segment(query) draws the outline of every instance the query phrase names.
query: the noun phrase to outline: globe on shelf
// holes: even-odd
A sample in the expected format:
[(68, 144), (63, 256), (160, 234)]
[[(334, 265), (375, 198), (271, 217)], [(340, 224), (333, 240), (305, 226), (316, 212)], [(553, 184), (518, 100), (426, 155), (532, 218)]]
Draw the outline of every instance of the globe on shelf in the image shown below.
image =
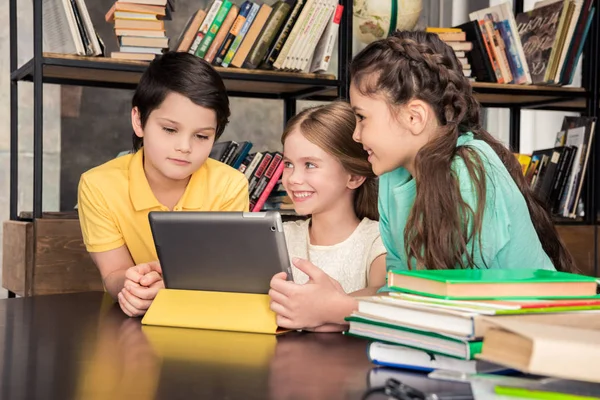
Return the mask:
[(354, 37), (365, 45), (377, 40), (384, 38), (396, 30), (413, 30), (418, 21), (423, 7), (422, 0), (354, 0), (353, 7), (353, 25)]

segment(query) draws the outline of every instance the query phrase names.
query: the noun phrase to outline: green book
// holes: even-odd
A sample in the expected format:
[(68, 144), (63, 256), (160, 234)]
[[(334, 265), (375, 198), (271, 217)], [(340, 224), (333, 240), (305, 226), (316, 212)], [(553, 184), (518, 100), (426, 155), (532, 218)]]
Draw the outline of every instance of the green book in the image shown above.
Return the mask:
[(288, 1), (278, 0), (272, 7), (272, 11), (267, 20), (263, 29), (256, 40), (243, 65), (244, 68), (253, 69), (257, 68), (266, 56), (268, 50), (275, 38), (275, 36), (279, 31), (285, 21), (291, 10), (291, 5)]
[(203, 58), (208, 50), (217, 33), (230, 10), (233, 4), (230, 0), (225, 0), (219, 9), (217, 14), (208, 31), (200, 43), (195, 53), (196, 56)]
[(388, 286), (394, 291), (418, 294), (424, 296), (459, 300), (476, 299), (549, 299), (584, 298), (600, 298), (597, 294), (598, 286), (596, 278), (577, 274), (547, 270), (524, 269), (487, 269), (421, 270), (408, 271), (395, 269), (388, 272)]
[(344, 319), (351, 323), (347, 334), (365, 339), (374, 340), (396, 345), (400, 345), (415, 349), (466, 360), (472, 360), (476, 354), (480, 353), (482, 349), (482, 340), (469, 340), (463, 337), (417, 329), (413, 328), (355, 316), (351, 316)]

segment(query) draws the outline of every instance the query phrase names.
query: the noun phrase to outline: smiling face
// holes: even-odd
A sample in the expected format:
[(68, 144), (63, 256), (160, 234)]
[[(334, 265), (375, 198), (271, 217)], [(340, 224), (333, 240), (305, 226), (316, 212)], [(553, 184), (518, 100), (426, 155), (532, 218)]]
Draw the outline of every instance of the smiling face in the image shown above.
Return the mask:
[(197, 105), (186, 97), (172, 91), (165, 98), (161, 105), (150, 113), (146, 125), (142, 128), (137, 108), (132, 109), (132, 123), (135, 134), (144, 140), (144, 167), (147, 174), (158, 175), (174, 181), (187, 179), (204, 164), (208, 157), (214, 143), (217, 124), (216, 114), (213, 110)]
[(390, 106), (389, 102), (383, 95), (377, 94), (367, 96), (361, 93), (359, 89), (353, 83), (350, 88), (350, 101), (358, 122), (352, 139), (362, 144), (364, 149), (368, 152), (373, 171), (378, 176), (401, 167), (407, 168), (414, 176), (414, 164), (417, 153), (430, 139), (435, 133), (437, 123), (429, 105), (423, 101), (415, 99), (399, 106)]
[(352, 201), (353, 190), (356, 186), (351, 174), (345, 170), (340, 162), (334, 157), (315, 144), (306, 139), (302, 133), (296, 129), (287, 136), (284, 143), (284, 158), (285, 166), (282, 179), (283, 184), (294, 205), (296, 212), (301, 215), (322, 213), (335, 208), (343, 202)]

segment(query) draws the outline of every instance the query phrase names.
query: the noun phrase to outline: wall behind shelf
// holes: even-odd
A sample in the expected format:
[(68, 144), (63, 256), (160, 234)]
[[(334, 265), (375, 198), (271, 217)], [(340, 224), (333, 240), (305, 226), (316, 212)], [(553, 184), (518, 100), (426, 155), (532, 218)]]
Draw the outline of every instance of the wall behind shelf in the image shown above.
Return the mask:
[[(10, 149), (10, 53), (8, 2), (4, 2), (5, 12), (0, 13), (0, 217), (2, 221), (9, 219)], [(60, 109), (60, 89), (53, 85), (44, 85), (44, 135), (43, 206), (43, 210), (57, 210), (59, 205), (60, 159), (60, 134), (61, 130)], [(19, 90), (19, 202), (19, 211), (31, 211), (33, 206), (33, 85), (29, 83), (19, 83)], [(18, 59), (20, 65), (30, 59), (33, 53), (32, 1), (18, 1), (18, 44), (19, 54)], [(0, 298), (6, 297), (6, 291), (0, 288)], [(2, 239), (2, 231), (0, 226), (0, 244)], [(2, 250), (0, 245), (0, 260)]]

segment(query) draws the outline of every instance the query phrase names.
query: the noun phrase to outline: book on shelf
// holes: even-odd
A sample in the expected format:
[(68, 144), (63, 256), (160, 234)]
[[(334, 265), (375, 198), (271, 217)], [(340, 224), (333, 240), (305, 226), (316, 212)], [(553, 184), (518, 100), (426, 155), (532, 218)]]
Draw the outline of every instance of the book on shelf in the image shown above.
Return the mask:
[(165, 0), (138, 0), (134, 1), (116, 1), (105, 15), (106, 22), (114, 25), (115, 34), (120, 50), (111, 53), (111, 58), (130, 60), (151, 61), (158, 55), (169, 49), (170, 44), (165, 32), (165, 20), (170, 19), (170, 13), (173, 9), (172, 2)]
[(521, 161), (526, 182), (537, 196), (545, 202), (549, 210), (555, 215), (568, 218), (575, 218), (584, 216), (582, 198), (586, 173), (588, 168), (590, 154), (594, 137), (596, 121), (596, 117), (576, 117), (566, 116), (563, 121), (561, 129), (557, 134), (553, 148), (536, 150), (530, 155), (516, 155)]
[(208, 156), (234, 168), (244, 174), (249, 183), (249, 195), (250, 211), (255, 212), (265, 209), (278, 210), (290, 209), (287, 205), (291, 204), (291, 201), (280, 184), (280, 180), (284, 169), (283, 156), (281, 152), (261, 152), (249, 153), (253, 145), (250, 141), (237, 142), (231, 140), (216, 142)]
[[(535, 2), (532, 9), (514, 15), (511, 2), (506, 2), (470, 13), (469, 21), (453, 28), (440, 28), (430, 27), (425, 30), (437, 34), (456, 50), (466, 49), (470, 76), (479, 82), (550, 85), (567, 85), (572, 83), (574, 71), (583, 50), (583, 46), (588, 35), (595, 9), (593, 0), (545, 0)], [(462, 43), (471, 43), (470, 47)]]
[(73, 0), (69, 1), (42, 1), (43, 23), (43, 51), (46, 52), (86, 56), (101, 56), (104, 52), (104, 46), (96, 31), (89, 15), (85, 0)]
[(337, 0), (279, 0), (272, 5), (249, 0), (243, 2), (239, 8), (232, 4), (230, 0), (213, 0), (206, 9), (200, 10), (190, 16), (172, 49), (189, 52), (203, 58), (214, 65), (226, 68), (235, 68), (290, 71), (297, 72), (326, 73), (333, 53), (342, 16), (343, 6), (339, 5)]

